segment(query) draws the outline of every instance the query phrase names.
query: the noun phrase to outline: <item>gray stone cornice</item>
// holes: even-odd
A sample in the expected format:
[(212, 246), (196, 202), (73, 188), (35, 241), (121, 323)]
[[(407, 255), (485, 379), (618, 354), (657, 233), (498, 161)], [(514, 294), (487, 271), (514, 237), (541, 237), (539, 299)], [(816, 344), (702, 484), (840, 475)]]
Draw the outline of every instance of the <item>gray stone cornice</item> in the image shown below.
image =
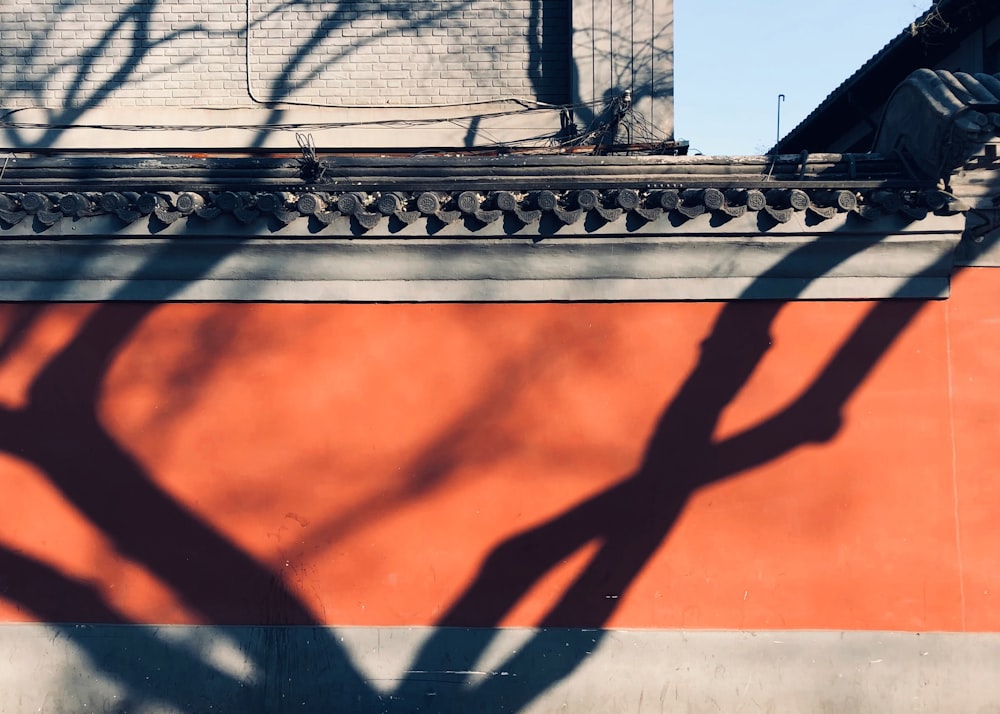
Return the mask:
[(776, 186), (766, 189), (691, 187), (680, 189), (644, 189), (630, 188), (517, 191), (325, 191), (317, 190), (185, 192), (120, 190), (95, 192), (26, 191), (0, 193), (0, 237), (161, 233), (216, 236), (220, 231), (249, 234), (351, 236), (433, 235), (446, 226), (456, 226), (470, 235), (588, 235), (624, 218), (627, 233), (651, 223), (663, 233), (684, 232), (686, 223), (703, 216), (709, 219), (704, 229), (733, 230), (732, 220), (750, 216), (756, 220), (751, 226), (739, 221), (740, 230), (765, 233), (772, 227), (798, 221), (822, 233), (831, 229), (822, 224), (838, 216), (865, 221), (896, 215), (911, 221), (921, 221), (930, 214), (954, 212), (953, 197), (935, 189), (858, 189)]
[(275, 300), (310, 301), (678, 300), (933, 297), (946, 295), (954, 252), (965, 218), (952, 196), (900, 174), (897, 166), (880, 157), (802, 156), (735, 159), (638, 157), (501, 157), (230, 159), (79, 157), (18, 159), (0, 178), (0, 300)]

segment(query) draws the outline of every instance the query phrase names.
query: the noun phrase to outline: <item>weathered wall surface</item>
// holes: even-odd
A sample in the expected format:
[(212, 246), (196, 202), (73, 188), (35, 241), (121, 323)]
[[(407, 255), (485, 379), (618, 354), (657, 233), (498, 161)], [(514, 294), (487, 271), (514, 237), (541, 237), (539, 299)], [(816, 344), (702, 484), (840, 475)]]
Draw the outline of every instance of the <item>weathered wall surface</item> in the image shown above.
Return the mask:
[(187, 106), (248, 107), (260, 102), (296, 101), (325, 106), (409, 106), (461, 101), (489, 101), (514, 96), (560, 103), (569, 100), (569, 6), (562, 0), (379, 2), (359, 0), (319, 3), (278, 3), (265, 0), (203, 4), (178, 0), (140, 0), (130, 5), (112, 1), (80, 3), (32, 2), (5, 9), (0, 19), (8, 38), (0, 54), (5, 59), (0, 74), (5, 108), (36, 105), (82, 108), (96, 101), (117, 106)]
[[(585, 126), (612, 97), (631, 89), (651, 128), (642, 135), (672, 136), (672, 3), (665, 0), (622, 16), (624, 4), (588, 3), (586, 16), (571, 0), (425, 0), (420, 3), (355, 0), (315, 3), (279, 3), (272, 0), (222, 1), (205, 5), (184, 0), (137, 0), (129, 5), (106, 0), (84, 3), (37, 0), (0, 6), (0, 105), (6, 112), (0, 144), (12, 148), (63, 146), (253, 146), (294, 144), (294, 135), (260, 136), (278, 123), (307, 126), (330, 146), (445, 146), (520, 141), (560, 131), (559, 111), (545, 107), (578, 104), (578, 118)], [(68, 128), (82, 124), (163, 126), (160, 132), (104, 131), (99, 139)], [(177, 126), (229, 126), (229, 132), (166, 132)], [(240, 126), (259, 127), (258, 133), (236, 133)], [(614, 35), (606, 32), (614, 16)]]
[(672, 133), (673, 121), (673, 0), (573, 0), (573, 42), (574, 100), (586, 106), (602, 107), (613, 97), (630, 90), (636, 108), (650, 125)]
[(996, 682), (978, 665), (995, 659), (1000, 618), (995, 515), (1000, 504), (996, 442), (1000, 286), (995, 269), (968, 269), (957, 277), (949, 301), (931, 302), (454, 305), (206, 304), (5, 305), (0, 311), (0, 615), (1, 709), (18, 712), (42, 696), (48, 711), (78, 711), (82, 702), (120, 701), (121, 711), (184, 711), (210, 700), (225, 711), (297, 700), (304, 711), (350, 701), (367, 711), (513, 711), (522, 707), (658, 711), (665, 695), (694, 712), (761, 702), (765, 710), (946, 711), (957, 701), (967, 712), (996, 703)]
[(0, 88), (4, 109), (41, 105), (80, 111), (100, 105), (127, 106), (246, 106), (252, 103), (247, 93), (245, 55), (247, 11), (244, 3), (225, 1), (207, 4), (172, 0), (138, 0), (132, 4), (109, 0), (81, 3), (38, 0), (25, 3), (4, 3), (0, 22), (7, 40), (1, 50)]
[(509, 97), (563, 104), (569, 100), (569, 4), (564, 0), (425, 0), (421, 2), (385, 2), (357, 0), (311, 5), (280, 3), (269, 0), (252, 0), (249, 30), (250, 92), (263, 100), (280, 101), (287, 96), (305, 96), (318, 103), (353, 106), (406, 106), (468, 101), (486, 102)]

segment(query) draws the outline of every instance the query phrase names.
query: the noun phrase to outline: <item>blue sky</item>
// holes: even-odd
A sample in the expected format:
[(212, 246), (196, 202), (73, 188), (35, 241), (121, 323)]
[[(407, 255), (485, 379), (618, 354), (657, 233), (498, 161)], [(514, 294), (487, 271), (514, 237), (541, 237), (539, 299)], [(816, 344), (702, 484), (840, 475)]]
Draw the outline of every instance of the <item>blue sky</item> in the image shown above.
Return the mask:
[(675, 137), (691, 142), (691, 151), (711, 155), (761, 154), (775, 143), (779, 94), (786, 95), (781, 107), (781, 134), (791, 130), (836, 87), (932, 4), (929, 0), (675, 0)]

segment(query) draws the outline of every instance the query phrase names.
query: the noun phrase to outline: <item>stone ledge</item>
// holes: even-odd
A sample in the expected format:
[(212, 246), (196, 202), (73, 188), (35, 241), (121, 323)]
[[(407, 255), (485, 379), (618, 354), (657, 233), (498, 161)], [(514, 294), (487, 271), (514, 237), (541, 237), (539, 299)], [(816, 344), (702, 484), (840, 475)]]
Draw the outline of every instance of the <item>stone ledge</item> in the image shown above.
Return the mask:
[(0, 240), (0, 299), (12, 301), (178, 300), (295, 301), (524, 301), (796, 299), (937, 298), (947, 295), (953, 253), (964, 223), (962, 216), (936, 216), (905, 232), (886, 219), (874, 223), (869, 231), (837, 234), (779, 233), (772, 235), (617, 235), (536, 240), (531, 238), (481, 239), (459, 236), (357, 240), (338, 238), (210, 238), (166, 237)]

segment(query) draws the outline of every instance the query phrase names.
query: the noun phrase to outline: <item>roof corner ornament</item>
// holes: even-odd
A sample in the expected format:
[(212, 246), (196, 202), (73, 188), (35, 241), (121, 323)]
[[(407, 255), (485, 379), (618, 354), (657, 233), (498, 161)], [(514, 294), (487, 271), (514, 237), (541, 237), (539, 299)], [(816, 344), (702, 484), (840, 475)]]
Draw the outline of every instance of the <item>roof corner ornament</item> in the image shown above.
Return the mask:
[(897, 155), (915, 178), (948, 182), (950, 175), (1000, 132), (1000, 75), (956, 73), (941, 70), (919, 69), (914, 72), (894, 90), (887, 103), (875, 141), (874, 152), (885, 155)]

